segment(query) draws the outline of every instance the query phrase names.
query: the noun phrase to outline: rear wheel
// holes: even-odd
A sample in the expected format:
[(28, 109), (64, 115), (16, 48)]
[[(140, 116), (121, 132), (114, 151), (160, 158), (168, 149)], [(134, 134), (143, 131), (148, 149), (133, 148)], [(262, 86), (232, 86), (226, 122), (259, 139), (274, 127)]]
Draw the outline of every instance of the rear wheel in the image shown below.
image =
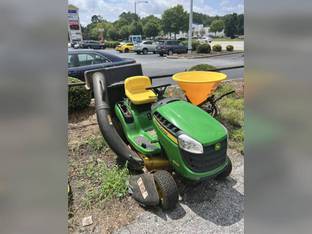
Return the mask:
[(129, 49), (127, 48), (123, 51), (126, 53), (130, 52), (129, 51)]
[(142, 53), (139, 51), (136, 52), (138, 55)]
[(154, 173), (154, 179), (156, 184), (160, 199), (160, 203), (161, 207), (165, 210), (170, 210), (175, 208), (178, 201), (178, 191), (177, 186), (172, 176), (168, 171), (163, 170), (159, 170)]
[(146, 48), (145, 47), (142, 51), (145, 56), (148, 52), (148, 49)]
[(217, 175), (216, 179), (219, 180), (223, 180), (230, 175), (230, 174), (232, 170), (232, 164), (230, 158), (228, 158), (228, 163), (226, 167), (223, 171), (223, 172), (218, 175)]
[(159, 53), (160, 56), (162, 57), (164, 54), (163, 53)]

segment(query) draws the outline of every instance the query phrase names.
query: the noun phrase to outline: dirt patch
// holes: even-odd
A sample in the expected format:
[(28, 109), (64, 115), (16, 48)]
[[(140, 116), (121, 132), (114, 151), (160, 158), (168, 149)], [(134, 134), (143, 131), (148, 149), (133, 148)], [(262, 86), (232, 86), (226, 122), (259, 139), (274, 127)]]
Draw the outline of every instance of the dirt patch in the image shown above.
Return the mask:
[[(114, 198), (95, 203), (89, 202), (87, 199), (93, 187), (97, 188), (96, 179), (88, 178), (88, 164), (93, 163), (99, 164), (104, 163), (109, 168), (113, 168), (116, 164), (116, 155), (104, 143), (98, 140), (103, 138), (97, 124), (94, 105), (92, 103), (90, 108), (82, 112), (69, 115), (68, 132), (68, 146), (69, 174), (69, 181), (71, 188), (71, 192), (69, 198), (69, 212), (68, 227), (69, 233), (110, 233), (119, 227), (126, 225), (136, 218), (136, 216), (144, 210), (129, 196), (118, 199)], [(92, 215), (93, 225), (82, 227), (82, 218)]]
[[(69, 220), (68, 222), (69, 233), (111, 233), (120, 227), (128, 224), (132, 221), (143, 211), (131, 197), (126, 197), (125, 199), (119, 200), (112, 200), (108, 202), (101, 208), (96, 208), (94, 207), (90, 209), (77, 209), (74, 214)], [(83, 218), (91, 215), (93, 220), (93, 224), (89, 226), (83, 227), (81, 222)]]

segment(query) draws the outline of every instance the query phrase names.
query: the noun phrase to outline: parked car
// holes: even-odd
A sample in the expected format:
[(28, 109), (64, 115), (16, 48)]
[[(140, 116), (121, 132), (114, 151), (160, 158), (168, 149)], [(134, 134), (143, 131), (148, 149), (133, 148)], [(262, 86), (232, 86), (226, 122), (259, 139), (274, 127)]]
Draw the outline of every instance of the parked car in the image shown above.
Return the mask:
[(166, 40), (162, 41), (159, 41), (159, 42), (156, 48), (156, 52), (161, 56), (162, 56), (165, 54), (171, 55), (174, 53), (187, 53), (188, 49), (187, 47), (179, 43), (179, 41), (175, 40)]
[(135, 45), (134, 47), (134, 51), (138, 54), (144, 53), (142, 54), (148, 54), (148, 52), (151, 52), (156, 53), (156, 49), (157, 43), (151, 40), (145, 40), (140, 43)]
[(212, 38), (208, 36), (204, 36), (204, 37), (198, 39), (198, 41), (202, 44), (207, 43), (211, 43), (212, 42)]
[(68, 76), (74, 77), (84, 81), (84, 71), (107, 67), (128, 64), (137, 62), (133, 59), (129, 58), (121, 58), (106, 52), (95, 50), (76, 49), (76, 50), (72, 49), (68, 49)]
[(134, 44), (132, 42), (128, 42), (126, 43), (122, 43), (115, 48), (115, 50), (120, 52), (121, 53), (127, 53), (131, 51), (133, 51), (134, 47)]
[(105, 45), (104, 44), (100, 44), (98, 41), (90, 40), (87, 40), (83, 41), (81, 44), (80, 42), (79, 48), (88, 49), (105, 49)]

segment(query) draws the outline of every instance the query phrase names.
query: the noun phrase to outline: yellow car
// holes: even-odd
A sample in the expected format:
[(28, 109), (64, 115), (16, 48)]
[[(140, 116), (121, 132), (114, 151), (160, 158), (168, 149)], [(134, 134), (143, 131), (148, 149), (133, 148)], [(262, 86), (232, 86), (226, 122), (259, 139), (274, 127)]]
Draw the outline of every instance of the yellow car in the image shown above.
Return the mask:
[(125, 43), (118, 45), (115, 49), (115, 50), (120, 52), (121, 53), (127, 53), (131, 51), (133, 51), (134, 47), (134, 44), (132, 43)]

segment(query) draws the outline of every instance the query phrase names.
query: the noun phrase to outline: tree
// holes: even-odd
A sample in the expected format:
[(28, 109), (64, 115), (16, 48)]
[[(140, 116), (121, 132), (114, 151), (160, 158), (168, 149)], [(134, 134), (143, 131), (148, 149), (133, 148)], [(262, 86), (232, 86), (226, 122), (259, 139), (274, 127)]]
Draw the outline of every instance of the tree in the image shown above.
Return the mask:
[(142, 25), (141, 23), (137, 21), (133, 21), (130, 26), (129, 29), (129, 33), (133, 35), (142, 35), (143, 33)]
[(242, 14), (238, 15), (238, 21), (237, 30), (238, 28), (237, 33), (239, 35), (244, 35), (244, 16), (245, 15)]
[(217, 20), (212, 21), (211, 26), (210, 24), (210, 29), (209, 29), (210, 31), (215, 33), (215, 36), (217, 32), (221, 32), (224, 28), (224, 21), (219, 19)]
[(212, 17), (201, 13), (193, 12), (193, 22), (197, 24), (203, 24), (205, 26), (209, 26), (211, 23), (215, 18), (216, 17)]
[(98, 23), (103, 21), (103, 17), (99, 15), (93, 15), (91, 18), (91, 22), (94, 23)]
[(128, 39), (129, 35), (130, 35), (130, 31), (129, 26), (124, 26), (120, 28), (119, 33), (121, 39)]
[(176, 6), (168, 9), (162, 14), (162, 18), (161, 19), (163, 31), (166, 33), (174, 33), (176, 39), (176, 34), (180, 32), (181, 31), (187, 31), (188, 27), (188, 13), (184, 10), (182, 5), (178, 5)]
[(155, 22), (159, 24), (161, 24), (161, 19), (160, 19), (157, 17), (153, 15), (149, 15), (149, 16), (142, 18), (141, 21), (143, 25), (143, 26), (149, 22)]
[(112, 40), (118, 40), (120, 36), (118, 30), (114, 27), (112, 27), (108, 29), (107, 33), (107, 37)]
[(238, 22), (238, 18), (236, 13), (232, 13), (234, 14), (227, 15), (223, 18), (225, 18), (224, 23), (225, 24), (224, 29), (225, 35), (229, 37), (233, 37), (238, 34), (238, 26), (237, 28)]
[(156, 22), (152, 20), (148, 22), (144, 25), (143, 30), (143, 32), (146, 37), (154, 37), (159, 35), (160, 31), (160, 24), (159, 24)]
[(128, 23), (132, 23), (134, 21), (139, 21), (140, 19), (138, 15), (134, 13), (128, 12), (123, 12), (120, 16), (119, 14), (119, 19), (122, 20), (124, 20), (128, 22)]

